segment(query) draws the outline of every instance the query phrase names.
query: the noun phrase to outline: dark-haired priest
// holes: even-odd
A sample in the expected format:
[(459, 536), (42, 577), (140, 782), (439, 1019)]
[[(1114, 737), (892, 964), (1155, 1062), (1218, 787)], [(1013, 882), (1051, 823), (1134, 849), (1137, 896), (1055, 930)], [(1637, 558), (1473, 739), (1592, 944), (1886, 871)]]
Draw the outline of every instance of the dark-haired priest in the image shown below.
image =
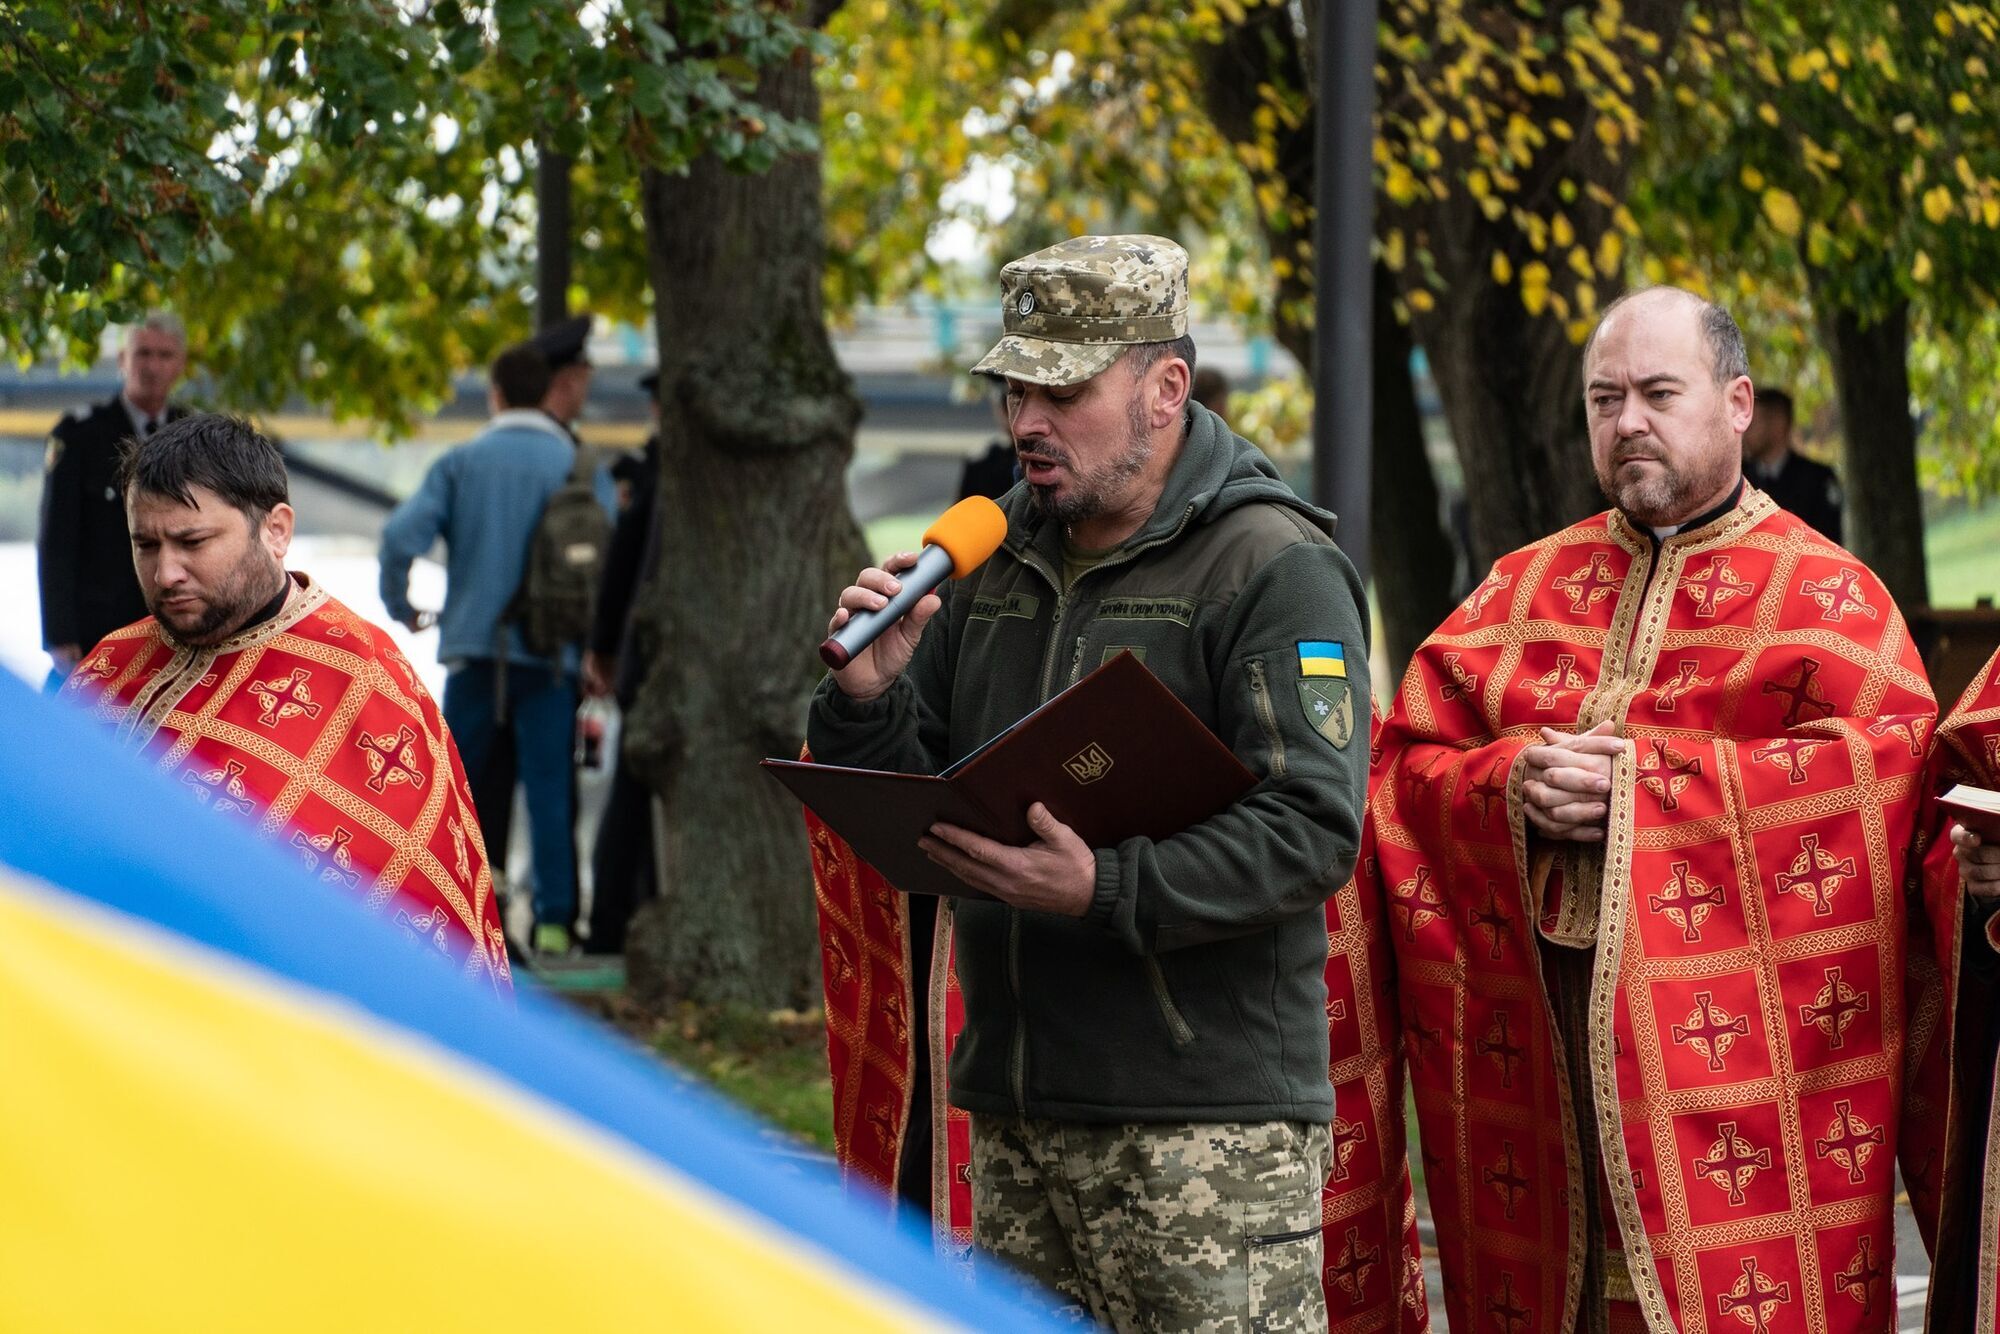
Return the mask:
[(81, 662), (64, 689), (197, 802), (246, 821), (293, 851), (322, 882), (345, 887), (396, 924), (420, 955), (508, 992), (511, 982), (485, 851), (462, 765), (435, 703), (386, 632), (355, 615), (305, 575), (284, 569), (294, 525), (286, 471), (278, 447), (243, 421), (203, 413), (171, 424), (126, 448), (119, 474), (139, 583), (151, 615), (106, 636)]

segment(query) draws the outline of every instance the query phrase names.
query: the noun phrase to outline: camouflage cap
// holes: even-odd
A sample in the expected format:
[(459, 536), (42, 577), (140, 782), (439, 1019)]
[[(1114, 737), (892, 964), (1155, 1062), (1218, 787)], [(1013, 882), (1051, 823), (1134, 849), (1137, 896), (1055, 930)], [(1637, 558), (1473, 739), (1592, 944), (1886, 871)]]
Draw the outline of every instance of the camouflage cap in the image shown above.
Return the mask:
[(992, 374), (1042, 385), (1076, 385), (1104, 371), (1131, 345), (1170, 341), (1187, 333), (1188, 293), (1188, 255), (1176, 242), (1152, 235), (1079, 236), (1010, 262), (1001, 271), (1004, 337), (972, 368), (974, 374)]

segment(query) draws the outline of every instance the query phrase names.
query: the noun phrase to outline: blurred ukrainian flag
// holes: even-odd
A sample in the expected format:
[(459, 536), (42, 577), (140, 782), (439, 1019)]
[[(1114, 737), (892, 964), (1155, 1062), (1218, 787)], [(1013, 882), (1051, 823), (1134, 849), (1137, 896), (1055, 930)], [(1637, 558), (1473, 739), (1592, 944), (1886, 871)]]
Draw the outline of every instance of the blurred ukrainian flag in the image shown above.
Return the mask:
[(1047, 1323), (1042, 1309), (1006, 1279), (982, 1272), (978, 1288), (933, 1256), (921, 1231), (843, 1197), (830, 1171), (780, 1164), (736, 1111), (532, 993), (512, 1007), (458, 977), (282, 854), (158, 782), (82, 718), (0, 673), (0, 1330), (502, 1330), (1026, 1328)]

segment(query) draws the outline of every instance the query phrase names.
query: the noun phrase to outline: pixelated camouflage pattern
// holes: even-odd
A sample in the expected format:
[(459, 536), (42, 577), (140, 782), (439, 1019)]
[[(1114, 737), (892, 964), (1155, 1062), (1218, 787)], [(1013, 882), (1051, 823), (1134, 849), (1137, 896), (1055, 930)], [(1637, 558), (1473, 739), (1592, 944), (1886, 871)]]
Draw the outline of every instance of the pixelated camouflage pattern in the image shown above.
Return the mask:
[(1003, 338), (973, 369), (974, 374), (994, 374), (1042, 385), (1070, 385), (1088, 380), (1112, 365), (1129, 345), (1176, 340), (1188, 331), (1188, 255), (1176, 242), (1152, 235), (1079, 236), (1008, 263), (1001, 271)]
[(1320, 1275), (1322, 1257), (1320, 1188), (1331, 1166), (1328, 1127), (1294, 1122), (1109, 1125), (974, 1115), (972, 1136), (975, 1243), (1058, 1293), (1081, 1316), (1112, 1329), (1220, 1334), (1238, 1331), (1325, 1331), (1328, 1318)]

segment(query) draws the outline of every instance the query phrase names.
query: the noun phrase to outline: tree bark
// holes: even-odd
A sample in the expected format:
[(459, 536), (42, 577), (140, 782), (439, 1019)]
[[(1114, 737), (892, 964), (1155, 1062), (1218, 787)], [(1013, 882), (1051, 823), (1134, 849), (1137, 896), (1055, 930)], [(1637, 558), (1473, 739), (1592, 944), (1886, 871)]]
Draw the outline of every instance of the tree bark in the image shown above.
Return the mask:
[(1389, 697), (1418, 646), (1449, 613), (1456, 553), (1440, 521), (1439, 493), (1425, 447), (1423, 424), (1410, 367), (1412, 351), (1409, 330), (1399, 322), (1393, 307), (1394, 276), (1377, 263), (1373, 315), (1372, 541), (1375, 601), (1384, 637), (1379, 652), (1391, 675), (1379, 693)]
[(1907, 615), (1929, 605), (1920, 489), (1917, 481), (1915, 424), (1911, 414), (1908, 369), (1908, 302), (1898, 298), (1882, 316), (1869, 320), (1829, 302), (1817, 310), (1822, 342), (1831, 354), (1842, 421), (1844, 491), (1847, 505), (1844, 529), (1848, 547), (1878, 576)]
[[(825, 332), (821, 304), (823, 241), (820, 160), (816, 153), (783, 160), (762, 176), (734, 173), (705, 157), (682, 176), (648, 175), (643, 191), (662, 380), (658, 562), (635, 607), (635, 631), (645, 670), (628, 726), (630, 754), (666, 809), (658, 899), (635, 917), (627, 940), (632, 988), (645, 1000), (678, 997), (770, 1007), (807, 1004), (817, 996), (818, 957), (809, 863), (798, 807), (755, 768), (758, 758), (796, 754), (819, 667), (814, 652), (839, 589), (867, 562), (863, 538), (846, 502), (845, 477), (861, 406)], [(809, 55), (764, 76), (761, 98), (774, 110), (812, 125), (820, 120)]]
[[(1383, 655), (1391, 676), (1382, 693), (1389, 694), (1414, 650), (1448, 613), (1454, 550), (1440, 520), (1437, 488), (1426, 449), (1411, 367), (1412, 338), (1394, 314), (1394, 278), (1378, 263), (1375, 270), (1371, 501), (1370, 518), (1374, 605), (1384, 631)], [(1263, 86), (1308, 87), (1311, 74), (1302, 61), (1312, 42), (1300, 41), (1285, 6), (1252, 9), (1243, 22), (1227, 27), (1220, 42), (1199, 49), (1203, 106), (1224, 136), (1238, 146), (1258, 141), (1254, 119)], [(1275, 129), (1276, 171), (1285, 188), (1286, 218), (1281, 223), (1260, 212), (1260, 226), (1270, 255), (1278, 261), (1273, 294), (1275, 335), (1303, 368), (1313, 366), (1311, 216), (1315, 192), (1315, 117), (1307, 114), (1299, 124)], [(1317, 21), (1317, 6), (1308, 6), (1308, 21)]]
[(1553, 532), (1604, 506), (1595, 486), (1582, 410), (1581, 356), (1558, 318), (1530, 316), (1514, 288), (1496, 286), (1486, 277), (1484, 259), (1450, 264), (1441, 256), (1439, 269), (1457, 280), (1435, 310), (1418, 326), (1462, 468), (1471, 522), (1471, 565), (1477, 575), (1499, 556)]
[[(1528, 162), (1512, 164), (1518, 180), (1499, 216), (1487, 219), (1464, 183), (1473, 170), (1493, 168), (1475, 135), (1461, 143), (1447, 134), (1436, 146), (1455, 185), (1445, 196), (1385, 210), (1379, 226), (1401, 228), (1411, 254), (1427, 254), (1442, 284), (1432, 309), (1414, 319), (1414, 336), (1427, 353), (1464, 475), (1471, 525), (1472, 565), (1479, 572), (1498, 557), (1604, 507), (1595, 487), (1582, 414), (1581, 352), (1552, 304), (1530, 315), (1519, 287), (1494, 280), (1493, 256), (1504, 253), (1516, 275), (1538, 261), (1555, 271), (1556, 291), (1572, 282), (1558, 247), (1540, 251), (1524, 236), (1514, 214), (1565, 214), (1575, 233), (1573, 244), (1589, 256), (1614, 223), (1609, 201), (1624, 197), (1632, 161), (1629, 143), (1616, 156), (1598, 142), (1594, 122), (1605, 113), (1567, 82), (1557, 95), (1481, 92), (1540, 125), (1561, 117), (1573, 130), (1568, 139), (1552, 138)], [(1568, 8), (1468, 7), (1468, 18), (1503, 50), (1522, 40), (1558, 40)], [(1624, 28), (1654, 34), (1662, 50), (1671, 49), (1688, 10), (1679, 0), (1627, 0)], [(1406, 79), (1434, 88), (1450, 86), (1443, 65), (1458, 59), (1458, 47), (1438, 47), (1423, 67), (1393, 72), (1388, 95), (1394, 100)], [(1634, 73), (1648, 60), (1634, 39), (1622, 36), (1606, 45)], [(1643, 118), (1651, 102), (1652, 84), (1638, 76), (1625, 100), (1633, 113)], [(1617, 271), (1594, 282), (1599, 306), (1617, 296), (1620, 279)], [(1414, 264), (1401, 275), (1407, 292), (1425, 280)], [(1421, 115), (1421, 107), (1402, 103), (1388, 108), (1406, 117)]]

